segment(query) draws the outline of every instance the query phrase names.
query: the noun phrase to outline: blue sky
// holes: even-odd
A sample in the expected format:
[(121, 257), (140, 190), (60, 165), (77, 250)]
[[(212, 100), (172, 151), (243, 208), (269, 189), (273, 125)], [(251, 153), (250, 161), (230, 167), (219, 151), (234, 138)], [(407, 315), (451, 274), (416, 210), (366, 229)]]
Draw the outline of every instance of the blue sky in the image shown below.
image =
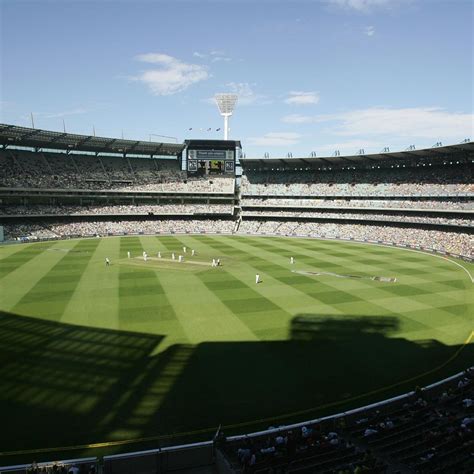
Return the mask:
[(444, 144), (457, 143), (473, 135), (473, 2), (469, 0), (302, 0), (272, 1), (268, 0), (80, 1), (40, 1), (0, 0), (1, 28), (1, 81), (0, 88), (1, 122), (29, 126), (32, 112), (37, 128), (62, 130), (64, 121), (68, 132), (90, 134), (94, 125), (97, 135), (140, 139), (149, 139), (150, 134), (174, 137), (180, 142), (187, 138), (222, 138), (222, 120), (212, 99), (216, 92), (238, 92), (239, 100), (231, 122), (230, 138), (241, 140), (247, 157), (272, 156), (308, 156), (313, 150), (319, 156), (331, 155), (338, 148), (342, 154), (356, 153), (361, 147), (367, 154), (388, 147), (394, 152), (415, 143), (417, 148), (428, 147), (440, 141)]

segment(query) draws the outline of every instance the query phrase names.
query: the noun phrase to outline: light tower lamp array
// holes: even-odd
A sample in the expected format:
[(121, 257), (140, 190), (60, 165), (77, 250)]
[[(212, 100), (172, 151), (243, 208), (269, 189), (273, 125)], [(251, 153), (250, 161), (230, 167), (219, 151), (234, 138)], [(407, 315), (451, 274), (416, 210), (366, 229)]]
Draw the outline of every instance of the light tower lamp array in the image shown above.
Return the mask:
[(236, 103), (238, 98), (237, 94), (225, 93), (219, 93), (215, 95), (215, 100), (219, 109), (220, 115), (224, 117), (224, 140), (228, 140), (228, 136), (229, 128), (228, 124), (229, 118), (232, 114)]

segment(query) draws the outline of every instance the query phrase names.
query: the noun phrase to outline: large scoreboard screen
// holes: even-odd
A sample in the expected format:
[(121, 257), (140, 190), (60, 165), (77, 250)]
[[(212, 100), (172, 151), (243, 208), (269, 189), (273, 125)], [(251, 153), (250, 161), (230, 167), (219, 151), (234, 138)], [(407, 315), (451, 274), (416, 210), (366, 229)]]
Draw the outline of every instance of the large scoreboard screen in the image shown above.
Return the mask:
[(235, 165), (237, 149), (240, 148), (240, 142), (230, 141), (206, 140), (190, 140), (186, 142), (186, 168), (188, 173), (202, 175), (217, 175), (222, 174), (227, 175), (235, 175)]

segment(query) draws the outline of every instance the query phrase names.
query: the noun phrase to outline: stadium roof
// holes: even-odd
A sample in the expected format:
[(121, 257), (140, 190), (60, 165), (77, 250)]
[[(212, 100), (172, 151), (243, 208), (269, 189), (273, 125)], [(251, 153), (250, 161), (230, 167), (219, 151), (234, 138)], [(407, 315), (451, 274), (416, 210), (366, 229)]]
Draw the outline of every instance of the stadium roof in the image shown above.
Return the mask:
[(7, 146), (20, 146), (38, 148), (66, 150), (87, 151), (87, 152), (150, 155), (161, 155), (178, 156), (183, 150), (185, 145), (174, 143), (165, 143), (129, 140), (82, 135), (36, 129), (4, 124), (0, 124), (0, 145)]
[(373, 154), (362, 154), (342, 156), (343, 155), (322, 157), (268, 158), (241, 158), (240, 161), (243, 166), (249, 166), (280, 167), (285, 166), (297, 168), (311, 168), (324, 167), (335, 165), (349, 166), (359, 164), (380, 164), (384, 162), (395, 162), (400, 161), (400, 163), (421, 158), (427, 158), (442, 159), (454, 154), (466, 156), (466, 159), (470, 155), (474, 156), (474, 142), (464, 142), (456, 145), (440, 146), (418, 150), (414, 149), (410, 150), (395, 152), (384, 152)]

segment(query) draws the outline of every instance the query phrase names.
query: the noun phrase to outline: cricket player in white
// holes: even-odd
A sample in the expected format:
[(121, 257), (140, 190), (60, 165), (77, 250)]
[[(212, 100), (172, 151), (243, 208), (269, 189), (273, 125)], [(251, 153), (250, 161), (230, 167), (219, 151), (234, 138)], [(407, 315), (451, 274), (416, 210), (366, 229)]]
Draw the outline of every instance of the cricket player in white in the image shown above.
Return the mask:
[(132, 258), (131, 257), (130, 251), (128, 251), (127, 254), (128, 259)]
[(183, 246), (183, 253), (186, 253), (186, 248), (187, 247)]
[(212, 259), (212, 267), (215, 267), (216, 266), (216, 262), (215, 259)]
[(148, 256), (146, 252), (144, 252), (144, 256), (143, 257), (145, 262), (147, 262)]
[(108, 259), (106, 256), (105, 261), (106, 266), (109, 266), (110, 264), (110, 262), (109, 257)]
[(195, 256), (195, 251), (196, 250), (192, 249), (192, 254), (190, 255)]
[(260, 275), (258, 274), (256, 274), (256, 284), (260, 283)]
[(179, 263), (182, 263), (183, 261), (183, 256), (181, 255), (179, 255), (178, 259)]
[(159, 251), (157, 255), (159, 259), (160, 257), (161, 259), (161, 252)]
[(294, 258), (292, 257), (290, 257), (290, 264), (294, 264)]

